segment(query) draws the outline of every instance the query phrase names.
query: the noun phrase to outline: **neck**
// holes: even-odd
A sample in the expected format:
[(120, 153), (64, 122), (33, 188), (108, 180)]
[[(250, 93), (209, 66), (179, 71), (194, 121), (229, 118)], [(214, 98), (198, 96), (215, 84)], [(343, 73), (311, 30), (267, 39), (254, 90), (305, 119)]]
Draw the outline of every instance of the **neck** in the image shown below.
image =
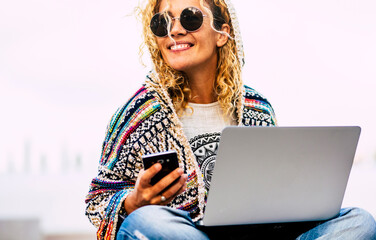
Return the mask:
[(201, 73), (194, 77), (188, 75), (189, 80), (189, 84), (191, 91), (191, 97), (188, 101), (195, 103), (199, 103), (203, 104), (212, 103), (216, 101), (217, 99), (216, 95), (214, 92), (214, 84), (215, 76), (210, 76), (207, 74), (203, 74)]
[(191, 92), (191, 97), (188, 102), (203, 104), (212, 103), (217, 101), (217, 95), (215, 94), (214, 87), (216, 69), (214, 64), (213, 69), (201, 69), (194, 71), (186, 72), (188, 79)]

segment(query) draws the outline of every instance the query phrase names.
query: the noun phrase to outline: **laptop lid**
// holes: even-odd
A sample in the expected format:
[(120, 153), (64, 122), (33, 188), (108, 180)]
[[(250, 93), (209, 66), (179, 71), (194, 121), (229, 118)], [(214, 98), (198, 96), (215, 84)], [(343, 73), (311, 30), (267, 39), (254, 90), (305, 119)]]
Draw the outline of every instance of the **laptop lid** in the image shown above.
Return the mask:
[(202, 224), (206, 226), (252, 224), (324, 220), (333, 217), (339, 213), (353, 161), (360, 133), (360, 127), (238, 127), (233, 126), (225, 128), (222, 132), (205, 212)]

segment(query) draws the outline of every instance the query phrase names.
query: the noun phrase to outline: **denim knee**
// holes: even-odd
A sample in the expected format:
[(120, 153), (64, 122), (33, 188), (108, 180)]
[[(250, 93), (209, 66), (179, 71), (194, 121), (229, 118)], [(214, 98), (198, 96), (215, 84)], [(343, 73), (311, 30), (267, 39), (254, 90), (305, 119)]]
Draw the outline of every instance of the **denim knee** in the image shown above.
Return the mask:
[(344, 208), (346, 209), (342, 209), (340, 214), (344, 214), (345, 217), (351, 219), (353, 223), (353, 227), (355, 231), (359, 232), (359, 235), (363, 237), (362, 239), (376, 239), (376, 223), (374, 217), (368, 212), (363, 209), (359, 208)]
[(123, 222), (118, 232), (117, 237), (118, 240), (125, 239), (195, 239), (208, 239), (206, 235), (197, 229), (189, 216), (189, 213), (181, 210), (173, 209), (168, 207), (151, 205), (140, 208), (131, 213)]
[(308, 231), (300, 235), (297, 239), (301, 240), (322, 239), (326, 239), (331, 240), (335, 239), (346, 240), (376, 240), (376, 224), (374, 219), (371, 214), (364, 210), (360, 208), (344, 208), (346, 209), (341, 209), (340, 214), (332, 219), (323, 222), (319, 224), (315, 227)]

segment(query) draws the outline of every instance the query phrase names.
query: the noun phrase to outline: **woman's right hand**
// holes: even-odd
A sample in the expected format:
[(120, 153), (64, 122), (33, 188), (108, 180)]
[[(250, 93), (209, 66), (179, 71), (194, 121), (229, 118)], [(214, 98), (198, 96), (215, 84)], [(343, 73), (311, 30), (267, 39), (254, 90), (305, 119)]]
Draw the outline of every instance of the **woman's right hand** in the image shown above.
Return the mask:
[[(153, 166), (146, 170), (141, 170), (139, 174), (135, 185), (135, 189), (128, 195), (124, 202), (124, 207), (128, 215), (135, 210), (143, 206), (148, 205), (166, 205), (172, 201), (175, 197), (185, 191), (186, 187), (187, 176), (181, 168), (177, 168), (154, 185), (151, 185), (150, 182), (151, 178), (155, 176), (161, 169), (162, 165), (156, 162)], [(177, 182), (165, 190), (165, 188), (175, 181), (176, 179), (180, 179)], [(161, 194), (162, 190), (165, 201), (162, 201), (163, 199)]]

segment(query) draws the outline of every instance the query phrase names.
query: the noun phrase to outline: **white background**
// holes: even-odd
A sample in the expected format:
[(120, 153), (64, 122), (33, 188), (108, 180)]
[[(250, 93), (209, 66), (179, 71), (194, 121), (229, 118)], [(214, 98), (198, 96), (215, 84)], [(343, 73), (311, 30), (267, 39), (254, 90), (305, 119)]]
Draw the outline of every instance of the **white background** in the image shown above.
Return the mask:
[[(84, 207), (83, 203), (91, 178), (95, 176), (106, 126), (111, 116), (141, 85), (150, 67), (143, 68), (139, 61), (140, 25), (131, 14), (136, 1), (63, 0), (0, 1), (0, 107), (1, 115), (0, 134), (0, 186), (5, 187), (6, 191), (0, 191), (0, 218), (25, 217), (35, 216), (40, 218), (43, 231), (48, 233), (61, 232), (90, 232), (94, 231), (83, 215)], [(371, 200), (375, 202), (376, 125), (376, 95), (376, 2), (372, 0), (351, 1), (347, 0), (285, 1), (249, 1), (235, 0), (245, 47), (246, 63), (243, 76), (245, 83), (263, 93), (272, 102), (280, 126), (307, 125), (358, 125), (363, 128), (356, 158), (355, 170), (349, 184), (349, 189), (353, 194), (345, 199), (348, 203), (362, 206), (375, 213)], [(29, 193), (36, 201), (23, 201)]]

